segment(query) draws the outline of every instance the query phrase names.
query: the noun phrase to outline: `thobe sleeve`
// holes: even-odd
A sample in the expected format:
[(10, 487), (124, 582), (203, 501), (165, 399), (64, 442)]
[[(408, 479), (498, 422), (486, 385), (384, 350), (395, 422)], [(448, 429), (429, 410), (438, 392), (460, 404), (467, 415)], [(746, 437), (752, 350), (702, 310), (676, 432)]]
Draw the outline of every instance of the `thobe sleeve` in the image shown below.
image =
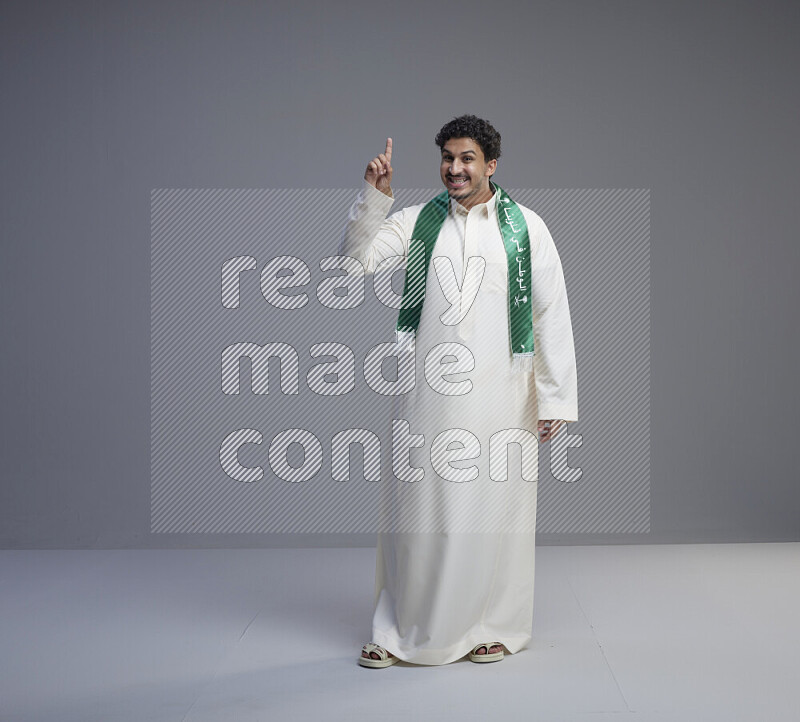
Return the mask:
[(528, 221), (532, 246), (532, 275), (531, 292), (534, 334), (534, 369), (539, 419), (561, 419), (568, 422), (578, 420), (576, 357), (566, 288), (561, 261), (550, 233), (542, 219), (537, 217), (535, 222)]
[(338, 250), (338, 255), (354, 257), (359, 260), (367, 273), (373, 273), (377, 265), (386, 258), (397, 256), (406, 257), (408, 250), (408, 236), (406, 229), (404, 209), (399, 211), (386, 218), (394, 200), (365, 181), (363, 186), (350, 209)]

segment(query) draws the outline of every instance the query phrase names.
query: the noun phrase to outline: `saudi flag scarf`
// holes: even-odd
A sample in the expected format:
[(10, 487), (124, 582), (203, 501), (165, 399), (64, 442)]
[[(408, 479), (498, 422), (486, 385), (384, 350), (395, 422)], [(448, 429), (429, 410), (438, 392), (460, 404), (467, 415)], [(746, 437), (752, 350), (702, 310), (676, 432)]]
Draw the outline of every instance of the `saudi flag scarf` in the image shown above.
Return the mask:
[[(498, 194), (495, 210), (507, 257), (508, 279), (508, 318), (512, 360), (512, 372), (533, 372), (534, 341), (530, 300), (531, 259), (528, 229), (522, 212), (505, 191), (494, 183)], [(418, 216), (410, 243), (406, 269), (405, 285), (396, 330), (398, 346), (409, 348), (414, 339), (419, 324), (425, 293), (428, 269), (433, 249), (447, 214), (449, 205), (449, 196), (447, 190), (427, 203)]]

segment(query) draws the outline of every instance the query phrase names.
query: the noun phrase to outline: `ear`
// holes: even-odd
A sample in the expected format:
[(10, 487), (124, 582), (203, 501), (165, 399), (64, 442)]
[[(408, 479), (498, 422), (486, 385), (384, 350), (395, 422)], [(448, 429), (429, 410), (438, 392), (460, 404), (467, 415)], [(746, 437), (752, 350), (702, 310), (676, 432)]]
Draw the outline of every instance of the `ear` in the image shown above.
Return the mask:
[(487, 163), (486, 176), (491, 177), (494, 173), (497, 166), (497, 159), (493, 159)]

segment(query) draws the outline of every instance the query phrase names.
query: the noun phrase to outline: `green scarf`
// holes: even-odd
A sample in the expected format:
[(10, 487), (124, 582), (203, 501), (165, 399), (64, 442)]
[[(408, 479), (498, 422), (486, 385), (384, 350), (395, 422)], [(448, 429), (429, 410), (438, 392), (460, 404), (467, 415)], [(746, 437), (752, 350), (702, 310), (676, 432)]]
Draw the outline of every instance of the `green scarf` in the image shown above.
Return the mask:
[[(527, 225), (521, 210), (502, 188), (492, 183), (497, 190), (496, 215), (507, 255), (508, 279), (508, 312), (510, 351), (513, 355), (512, 372), (533, 372), (534, 341), (530, 291), (531, 267), (530, 243)], [(413, 343), (420, 319), (425, 295), (427, 275), (433, 249), (448, 212), (449, 196), (447, 190), (426, 203), (418, 216), (410, 242), (406, 270), (405, 285), (396, 330), (398, 345), (407, 348)]]

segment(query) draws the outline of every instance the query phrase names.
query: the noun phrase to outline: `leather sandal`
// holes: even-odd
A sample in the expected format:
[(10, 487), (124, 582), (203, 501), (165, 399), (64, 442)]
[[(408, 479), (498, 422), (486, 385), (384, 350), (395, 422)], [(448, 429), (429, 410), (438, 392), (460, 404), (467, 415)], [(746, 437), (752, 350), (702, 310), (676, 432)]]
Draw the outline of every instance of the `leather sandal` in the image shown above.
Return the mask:
[[(502, 649), (502, 643), (498, 642), (492, 643), (482, 643), (475, 646), (469, 655), (470, 662), (471, 661), (479, 663), (498, 661), (504, 659), (504, 649)], [(501, 651), (494, 653), (489, 653), (490, 648), (494, 646), (501, 646)], [(478, 649), (485, 648), (486, 652), (483, 654), (478, 654)]]
[[(362, 647), (362, 651), (367, 653), (368, 657), (359, 656), (358, 663), (362, 666), (372, 668), (381, 668), (391, 666), (399, 660), (397, 656), (390, 656), (386, 649), (376, 644), (369, 642)], [(378, 653), (380, 659), (375, 659), (370, 656), (372, 652)]]

